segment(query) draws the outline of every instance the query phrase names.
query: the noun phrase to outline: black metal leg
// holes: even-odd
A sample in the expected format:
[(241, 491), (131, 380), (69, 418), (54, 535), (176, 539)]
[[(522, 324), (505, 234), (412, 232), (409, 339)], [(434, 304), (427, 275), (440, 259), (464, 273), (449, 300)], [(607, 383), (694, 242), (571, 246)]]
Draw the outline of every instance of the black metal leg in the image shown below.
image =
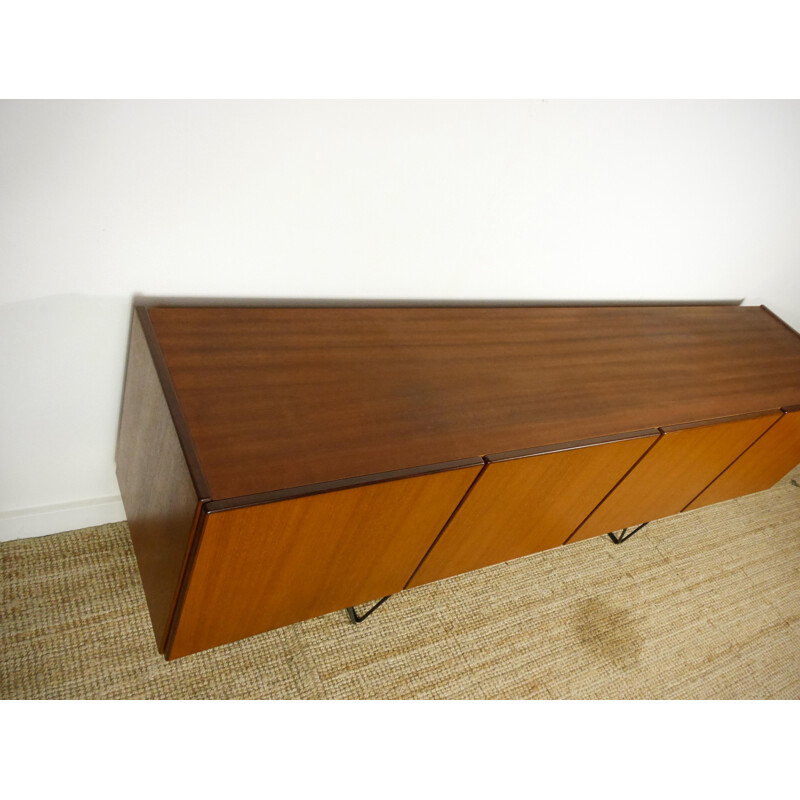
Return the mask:
[(620, 544), (629, 539), (636, 533), (650, 523), (646, 522), (631, 530), (628, 534), (628, 528), (623, 529), (623, 530), (619, 537), (612, 533), (607, 534), (614, 544)]
[(348, 617), (353, 624), (357, 624), (364, 621), (368, 617), (384, 603), (392, 595), (388, 595), (381, 599), (362, 615), (357, 614), (354, 607), (348, 607), (346, 610)]

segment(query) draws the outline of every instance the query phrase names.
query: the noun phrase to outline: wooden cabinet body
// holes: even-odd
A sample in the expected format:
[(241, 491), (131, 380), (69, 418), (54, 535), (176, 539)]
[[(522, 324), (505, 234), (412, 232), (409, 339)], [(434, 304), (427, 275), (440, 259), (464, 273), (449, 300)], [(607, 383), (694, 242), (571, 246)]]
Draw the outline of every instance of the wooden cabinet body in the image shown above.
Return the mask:
[(172, 659), (455, 574), (767, 487), (800, 460), (800, 337), (766, 309), (730, 305), (534, 307), (290, 306), (143, 300), (134, 310), (117, 455), (118, 476), (158, 647)]

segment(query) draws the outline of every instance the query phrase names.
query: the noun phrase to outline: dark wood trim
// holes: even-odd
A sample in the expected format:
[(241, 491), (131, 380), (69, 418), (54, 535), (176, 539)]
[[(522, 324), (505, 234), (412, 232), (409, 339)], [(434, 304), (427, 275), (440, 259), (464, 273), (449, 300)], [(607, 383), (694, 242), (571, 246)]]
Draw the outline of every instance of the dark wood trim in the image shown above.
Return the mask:
[(187, 423), (183, 415), (173, 382), (146, 306), (142, 305), (136, 305), (136, 311), (163, 391), (196, 492), (201, 502), (211, 497), (209, 487), (199, 461)]
[(376, 474), (340, 479), (309, 485), (207, 502), (204, 506), (208, 514), (240, 508), (271, 503), (334, 491), (365, 486), (395, 480), (426, 475), (468, 467), (485, 465), (484, 458), (473, 457), (454, 461), (390, 471)]
[(507, 299), (485, 300), (411, 299), (380, 299), (346, 298), (334, 299), (229, 297), (225, 298), (153, 296), (143, 296), (135, 295), (133, 301), (135, 308), (160, 307), (212, 307), (235, 308), (267, 307), (282, 308), (470, 308), (497, 307), (520, 308), (578, 307), (582, 308), (607, 307), (652, 307), (741, 306), (745, 299), (701, 300), (692, 301), (667, 299), (647, 301), (615, 300), (589, 301), (563, 300), (523, 300)]
[(660, 427), (659, 429), (662, 433), (666, 433), (679, 431), (698, 427), (702, 427), (711, 425), (756, 418), (773, 414), (779, 414), (782, 409), (775, 408), (766, 410), (735, 415), (714, 418)]
[(796, 404), (798, 405), (785, 406), (780, 409), (786, 413), (793, 413), (800, 412), (800, 404)]
[(791, 326), (766, 306), (763, 304), (759, 307), (781, 324), (789, 331), (799, 338), (800, 338), (800, 333)]
[(197, 517), (190, 545), (188, 549), (181, 580), (177, 591), (169, 627), (164, 646), (163, 654), (166, 660), (170, 660), (170, 655), (185, 599), (197, 555), (204, 532), (207, 515), (203, 503), (198, 503)]
[(484, 461), (482, 469), (477, 474), (462, 498), (445, 523), (419, 563), (405, 584), (404, 591), (409, 585), (447, 529), (451, 522), (456, 516), (478, 483), (488, 466), (488, 463)]
[(546, 445), (494, 454), (486, 455), (485, 459), (488, 463), (492, 463), (545, 454), (555, 453), (614, 442), (651, 436), (659, 434), (659, 429), (653, 428), (636, 431), (606, 435), (568, 442)]

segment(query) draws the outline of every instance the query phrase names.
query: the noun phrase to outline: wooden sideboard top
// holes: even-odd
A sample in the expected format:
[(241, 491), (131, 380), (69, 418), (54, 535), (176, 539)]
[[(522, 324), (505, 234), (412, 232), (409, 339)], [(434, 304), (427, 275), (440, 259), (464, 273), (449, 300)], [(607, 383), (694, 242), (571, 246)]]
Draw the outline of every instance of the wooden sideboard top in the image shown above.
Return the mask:
[(800, 336), (765, 308), (717, 305), (526, 307), (296, 307), (154, 304), (142, 301), (137, 308), (195, 477), (207, 499), (221, 500), (422, 467), (545, 445), (783, 407), (800, 403)]

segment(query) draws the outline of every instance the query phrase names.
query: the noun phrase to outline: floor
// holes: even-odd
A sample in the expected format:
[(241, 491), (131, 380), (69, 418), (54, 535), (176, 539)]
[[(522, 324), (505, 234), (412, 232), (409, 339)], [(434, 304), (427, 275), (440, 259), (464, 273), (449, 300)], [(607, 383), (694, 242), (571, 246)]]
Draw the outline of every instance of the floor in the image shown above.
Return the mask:
[(168, 663), (157, 652), (125, 522), (51, 536), (0, 543), (0, 698), (800, 698), (800, 469), (768, 491), (653, 523), (619, 547), (602, 537), (491, 567), (394, 596), (367, 621), (355, 627), (341, 611)]

